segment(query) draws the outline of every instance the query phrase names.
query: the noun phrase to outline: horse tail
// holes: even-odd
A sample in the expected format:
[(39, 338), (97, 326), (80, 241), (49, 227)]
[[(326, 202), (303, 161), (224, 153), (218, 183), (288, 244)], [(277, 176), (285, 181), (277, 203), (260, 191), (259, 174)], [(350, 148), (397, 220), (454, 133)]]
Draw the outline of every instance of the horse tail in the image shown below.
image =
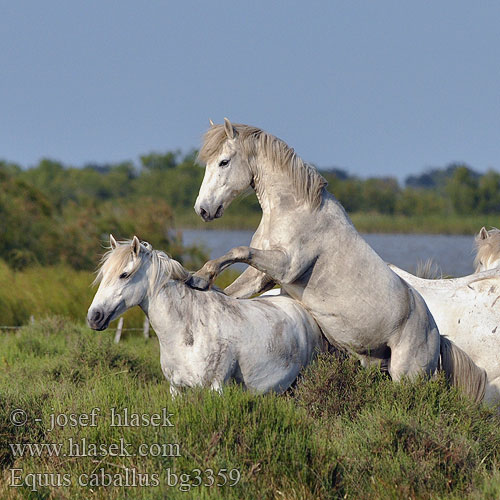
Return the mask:
[(459, 388), (469, 397), (476, 402), (482, 401), (484, 396), (487, 380), (487, 375), (485, 370), (477, 366), (467, 354), (449, 339), (441, 335), (440, 350), (441, 357), (440, 362), (440, 367), (445, 373), (450, 384)]
[(419, 278), (432, 280), (441, 279), (443, 278), (443, 274), (438, 264), (431, 258), (429, 258), (424, 262), (418, 261), (416, 268), (415, 275)]

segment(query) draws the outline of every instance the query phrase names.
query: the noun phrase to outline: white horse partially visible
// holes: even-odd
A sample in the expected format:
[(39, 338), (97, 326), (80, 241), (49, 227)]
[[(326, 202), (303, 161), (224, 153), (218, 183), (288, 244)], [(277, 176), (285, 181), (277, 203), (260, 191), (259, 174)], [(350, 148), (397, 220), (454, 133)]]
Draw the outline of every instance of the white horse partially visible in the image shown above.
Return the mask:
[(223, 383), (233, 378), (252, 391), (262, 393), (270, 391), (283, 392), (295, 381), (301, 369), (310, 363), (317, 351), (327, 349), (327, 344), (314, 320), (298, 303), (287, 297), (275, 297), (238, 300), (215, 290), (206, 293), (193, 290), (184, 283), (190, 274), (181, 264), (134, 237), (132, 241), (118, 243), (110, 236), (111, 250), (104, 255), (96, 280), (100, 285), (87, 314), (88, 325), (95, 330), (105, 330), (111, 321), (138, 304), (148, 317), (159, 339), (161, 368), (171, 387), (171, 393), (175, 395), (178, 387), (208, 386), (219, 391)]
[(497, 268), (500, 266), (500, 230), (496, 228), (493, 228), (488, 231), (485, 227), (482, 227), (475, 239), (476, 247), (476, 256), (474, 262), (476, 273), (487, 270)]
[(500, 256), (500, 231), (496, 229), (488, 231), (483, 227), (476, 237), (477, 256), (475, 260), (476, 272), (468, 276), (452, 279), (425, 279), (417, 277), (393, 265), (389, 267), (408, 283), (420, 292), (427, 304), (437, 324), (441, 334), (445, 335), (468, 354), (476, 364), (486, 370), (487, 378), (484, 401), (496, 404), (500, 403), (500, 273), (498, 267)]

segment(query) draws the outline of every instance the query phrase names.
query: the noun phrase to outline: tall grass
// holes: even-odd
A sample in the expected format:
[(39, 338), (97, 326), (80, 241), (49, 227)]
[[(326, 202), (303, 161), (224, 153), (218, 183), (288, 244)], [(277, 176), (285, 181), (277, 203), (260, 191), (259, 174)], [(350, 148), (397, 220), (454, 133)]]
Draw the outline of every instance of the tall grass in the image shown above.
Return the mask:
[(482, 226), (491, 227), (496, 227), (500, 225), (500, 217), (496, 215), (473, 215), (469, 216), (451, 215), (407, 216), (399, 215), (353, 213), (351, 217), (355, 226), (360, 232), (369, 233), (394, 233), (437, 234), (453, 234), (476, 235)]
[[(97, 289), (90, 287), (95, 275), (87, 271), (77, 271), (67, 266), (42, 267), (37, 266), (18, 271), (11, 270), (5, 262), (0, 261), (0, 326), (17, 326), (25, 324), (30, 321), (32, 315), (36, 320), (55, 315), (63, 316), (82, 323)], [(144, 315), (136, 308), (125, 314), (125, 326), (130, 327), (141, 327)]]
[[(97, 333), (59, 318), (51, 318), (0, 336), (0, 463), (3, 479), (0, 489), (0, 498), (63, 499), (161, 499), (168, 498), (261, 499), (282, 498), (289, 499), (484, 498), (497, 499), (500, 495), (500, 418), (493, 411), (477, 406), (449, 388), (443, 378), (395, 384), (375, 370), (362, 370), (355, 362), (325, 355), (309, 368), (288, 395), (255, 396), (236, 386), (227, 386), (222, 395), (203, 389), (185, 391), (173, 401), (159, 366), (158, 342), (130, 336), (116, 346), (108, 332)], [(63, 443), (66, 452), (69, 438), (108, 445), (124, 440), (136, 452), (142, 443), (179, 444), (179, 456), (164, 455), (87, 457), (15, 456), (9, 443)], [(79, 476), (97, 471), (124, 476), (126, 468), (158, 476), (158, 486), (121, 488), (110, 486), (83, 487), (76, 484)], [(234, 486), (192, 486), (198, 480), (185, 481), (184, 489), (191, 488), (189, 493), (168, 484), (169, 474), (191, 473), (194, 469), (219, 471), (238, 469), (242, 479)], [(167, 408), (173, 427), (110, 427), (111, 407), (149, 415)], [(13, 488), (9, 486), (12, 468), (23, 469), (22, 477), (38, 471), (71, 475), (72, 485), (64, 487), (45, 486)], [(50, 431), (51, 413), (89, 414), (94, 407), (101, 410), (96, 427), (67, 425)], [(29, 423), (15, 427), (9, 418), (13, 409), (24, 409)]]
[[(85, 320), (88, 309), (97, 290), (90, 285), (95, 277), (94, 273), (86, 271), (77, 271), (67, 266), (42, 267), (38, 266), (25, 269), (21, 271), (13, 271), (5, 262), (0, 260), (0, 326), (19, 326), (28, 323), (32, 315), (36, 319), (41, 319), (55, 315), (81, 322)], [(124, 328), (141, 328), (145, 316), (139, 308), (135, 307), (124, 314)], [(216, 284), (221, 287), (225, 287), (237, 277), (238, 273), (232, 270), (227, 270), (217, 279)], [(116, 326), (116, 320), (111, 326)]]
[[(417, 216), (393, 215), (374, 213), (357, 213), (349, 214), (358, 231), (366, 233), (437, 234), (456, 234), (473, 235), (477, 233), (482, 226), (491, 227), (498, 227), (500, 223), (500, 217), (496, 215), (473, 215), (469, 216), (453, 215), (435, 215)], [(176, 216), (176, 223), (178, 227), (213, 230), (218, 229), (228, 230), (239, 229), (255, 230), (260, 222), (261, 214), (256, 213), (241, 215), (231, 207), (223, 217), (212, 222), (208, 223), (203, 222), (195, 213), (184, 212)]]

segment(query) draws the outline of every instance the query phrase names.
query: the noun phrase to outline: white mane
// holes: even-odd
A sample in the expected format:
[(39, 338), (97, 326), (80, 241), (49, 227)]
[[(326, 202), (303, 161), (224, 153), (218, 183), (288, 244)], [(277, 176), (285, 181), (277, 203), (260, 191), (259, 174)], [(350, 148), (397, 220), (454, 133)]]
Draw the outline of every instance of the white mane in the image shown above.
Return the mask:
[[(190, 273), (177, 261), (169, 257), (165, 252), (152, 249), (151, 245), (146, 242), (141, 242), (141, 246), (138, 258), (133, 261), (133, 266), (128, 272), (129, 276), (134, 275), (140, 268), (145, 259), (150, 259), (151, 263), (150, 292), (153, 296), (157, 294), (169, 280), (175, 280), (184, 281), (189, 277)], [(110, 283), (118, 279), (127, 265), (131, 262), (132, 250), (132, 240), (119, 241), (115, 249), (110, 248), (103, 256), (101, 260), (101, 264), (93, 284), (96, 285), (105, 279), (106, 282)]]

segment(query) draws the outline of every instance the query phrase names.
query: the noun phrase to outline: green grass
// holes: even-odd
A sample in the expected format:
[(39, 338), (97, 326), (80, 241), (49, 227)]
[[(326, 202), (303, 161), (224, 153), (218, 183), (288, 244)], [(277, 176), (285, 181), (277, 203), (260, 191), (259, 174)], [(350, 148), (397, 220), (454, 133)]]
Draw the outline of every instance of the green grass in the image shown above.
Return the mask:
[[(85, 321), (87, 311), (97, 290), (90, 285), (95, 277), (94, 273), (87, 271), (78, 271), (66, 266), (43, 267), (37, 266), (19, 271), (15, 271), (9, 268), (6, 263), (0, 260), (0, 326), (20, 326), (29, 322), (31, 315), (37, 320), (56, 315), (81, 323)], [(124, 328), (142, 328), (144, 315), (139, 308), (134, 308), (124, 314)], [(215, 284), (223, 288), (227, 286), (240, 274), (233, 270), (227, 270), (218, 277)], [(116, 320), (111, 324), (111, 328), (116, 327)], [(124, 334), (133, 334), (131, 331)]]
[[(97, 289), (90, 286), (96, 274), (88, 271), (77, 271), (67, 266), (42, 267), (37, 266), (19, 271), (12, 270), (4, 262), (0, 260), (0, 326), (16, 326), (28, 323), (32, 315), (36, 320), (55, 315), (62, 316), (80, 322), (85, 321), (88, 308)], [(140, 328), (145, 315), (137, 308), (124, 314), (126, 328)], [(111, 326), (117, 326), (115, 321)]]
[[(97, 333), (55, 316), (0, 337), (0, 463), (3, 479), (0, 489), (0, 499), (162, 499), (166, 498), (263, 499), (317, 499), (482, 498), (497, 499), (500, 495), (500, 418), (492, 411), (479, 407), (447, 387), (443, 378), (395, 384), (375, 370), (363, 370), (354, 361), (323, 355), (286, 395), (254, 396), (233, 385), (226, 387), (222, 396), (204, 389), (188, 390), (174, 400), (169, 397), (168, 386), (160, 370), (157, 340), (130, 336), (116, 346), (109, 331)], [(136, 452), (141, 444), (180, 444), (180, 456), (82, 457), (15, 457), (8, 443), (67, 443), (70, 438), (109, 445), (122, 439)], [(238, 469), (242, 479), (233, 487), (197, 487), (187, 493), (166, 484), (169, 469), (179, 475), (197, 469)], [(126, 488), (77, 486), (77, 477), (102, 469), (107, 474), (124, 474), (124, 467), (157, 476), (159, 486)], [(173, 427), (110, 427), (111, 407), (149, 415), (167, 407)], [(73, 484), (68, 487), (10, 488), (9, 483), (12, 468), (24, 469), (22, 475), (39, 472), (68, 474)], [(101, 408), (96, 427), (59, 427), (49, 432), (51, 413), (89, 414), (93, 408)], [(17, 408), (27, 411), (28, 425), (15, 427), (10, 420), (10, 413)]]
[(442, 215), (422, 216), (389, 215), (375, 214), (366, 214), (356, 213), (351, 215), (354, 224), (358, 230), (363, 233), (407, 233), (430, 234), (455, 234), (474, 235), (478, 233), (482, 226), (491, 227), (496, 227), (500, 225), (500, 217), (493, 215), (462, 216), (456, 215), (446, 216)]
[[(363, 233), (401, 233), (432, 234), (457, 234), (472, 235), (476, 234), (482, 226), (491, 227), (496, 227), (500, 225), (500, 216), (492, 215), (475, 215), (471, 216), (447, 215), (412, 216), (379, 214), (375, 213), (351, 213), (350, 217), (358, 230)], [(206, 224), (193, 212), (176, 214), (176, 225), (183, 228), (206, 229), (210, 230), (217, 229), (238, 229), (255, 230), (260, 222), (261, 213), (240, 215), (232, 206), (221, 218)]]

